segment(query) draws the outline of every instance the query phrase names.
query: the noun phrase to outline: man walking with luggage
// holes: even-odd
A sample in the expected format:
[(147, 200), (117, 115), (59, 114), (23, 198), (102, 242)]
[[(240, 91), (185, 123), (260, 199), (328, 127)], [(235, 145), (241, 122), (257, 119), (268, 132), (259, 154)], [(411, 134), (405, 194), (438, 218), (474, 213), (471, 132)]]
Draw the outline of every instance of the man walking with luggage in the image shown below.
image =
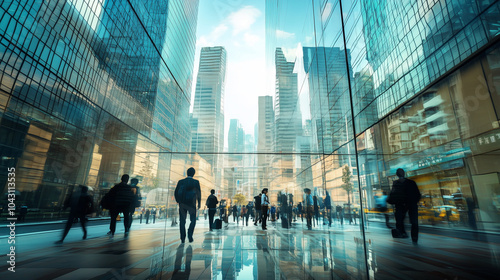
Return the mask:
[(208, 209), (209, 223), (209, 227), (210, 231), (213, 231), (214, 216), (215, 216), (217, 208), (218, 200), (216, 196), (213, 194), (215, 194), (215, 190), (213, 189), (209, 192), (211, 192), (210, 196), (207, 198), (206, 205)]
[(190, 216), (190, 223), (187, 234), (189, 242), (193, 242), (193, 234), (196, 223), (196, 210), (200, 208), (201, 200), (201, 191), (199, 181), (193, 178), (195, 173), (195, 169), (191, 167), (187, 171), (187, 177), (179, 181), (175, 190), (174, 194), (176, 201), (179, 205), (180, 236), (182, 243), (185, 243), (186, 234), (185, 225), (188, 212)]

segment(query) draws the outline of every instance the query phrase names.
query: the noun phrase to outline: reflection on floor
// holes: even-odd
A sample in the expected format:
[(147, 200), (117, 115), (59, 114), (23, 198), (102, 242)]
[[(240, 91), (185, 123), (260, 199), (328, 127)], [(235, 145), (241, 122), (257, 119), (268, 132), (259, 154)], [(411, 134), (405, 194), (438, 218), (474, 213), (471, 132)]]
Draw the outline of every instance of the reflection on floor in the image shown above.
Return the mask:
[[(4, 261), (0, 271), (0, 279), (368, 279), (469, 279), (495, 279), (500, 274), (500, 245), (492, 243), (466, 240), (422, 233), (419, 245), (413, 246), (410, 239), (391, 239), (389, 230), (372, 223), (367, 230), (366, 240), (363, 239), (358, 225), (334, 225), (330, 228), (322, 225), (309, 231), (299, 222), (291, 229), (282, 229), (280, 223), (271, 223), (266, 232), (251, 224), (247, 227), (230, 223), (227, 228), (210, 232), (206, 221), (200, 220), (197, 225), (193, 243), (180, 244), (178, 229), (170, 226), (170, 222), (136, 226), (127, 239), (119, 231), (113, 240), (105, 237), (106, 225), (89, 230), (89, 240), (79, 240), (82, 231), (76, 226), (71, 232), (67, 242), (61, 246), (53, 246), (53, 242), (60, 236), (61, 232), (50, 232), (18, 237), (15, 244), (21, 247), (16, 256), (16, 273), (8, 272)], [(5, 239), (0, 239), (5, 249), (9, 248)], [(363, 242), (367, 244), (365, 253)], [(23, 244), (30, 244), (27, 249)]]

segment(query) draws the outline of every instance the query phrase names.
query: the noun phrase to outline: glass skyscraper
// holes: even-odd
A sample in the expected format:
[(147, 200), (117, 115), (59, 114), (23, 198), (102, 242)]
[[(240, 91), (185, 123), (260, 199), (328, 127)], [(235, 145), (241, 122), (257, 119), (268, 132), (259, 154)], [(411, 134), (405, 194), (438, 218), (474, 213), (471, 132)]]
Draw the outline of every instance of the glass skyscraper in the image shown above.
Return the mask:
[(0, 146), (1, 161), (0, 184), (5, 185), (7, 167), (16, 167), (19, 193), (18, 202), (37, 209), (42, 216), (58, 217), (65, 197), (70, 194), (74, 185), (88, 185), (93, 191), (96, 202), (125, 173), (141, 178), (144, 190), (169, 186), (171, 158), (161, 153), (169, 151), (189, 151), (189, 116), (190, 88), (194, 55), (198, 1), (129, 1), (125, 2), (103, 1), (55, 1), (8, 1), (1, 4), (1, 50), (2, 96), (0, 132), (2, 136)]

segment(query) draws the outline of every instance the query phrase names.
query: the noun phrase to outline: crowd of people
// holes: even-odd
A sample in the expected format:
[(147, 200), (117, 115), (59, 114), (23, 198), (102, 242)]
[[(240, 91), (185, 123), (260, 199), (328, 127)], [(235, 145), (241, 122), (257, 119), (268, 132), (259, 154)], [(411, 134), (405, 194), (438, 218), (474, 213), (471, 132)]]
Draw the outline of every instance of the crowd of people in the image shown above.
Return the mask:
[[(267, 230), (267, 221), (274, 222), (281, 220), (282, 228), (290, 228), (295, 220), (305, 221), (308, 231), (322, 224), (332, 226), (332, 221), (336, 219), (341, 226), (346, 218), (350, 224), (355, 223), (359, 214), (350, 204), (333, 206), (330, 194), (326, 191), (324, 197), (313, 194), (310, 188), (304, 188), (303, 200), (294, 205), (293, 194), (278, 193), (276, 203), (270, 203), (268, 189), (264, 188), (251, 202), (230, 204), (223, 198), (220, 202), (215, 194), (215, 189), (212, 189), (205, 203), (204, 216), (208, 219), (210, 232), (218, 228), (216, 223), (229, 225), (231, 215), (232, 222), (238, 225), (249, 226), (249, 219), (256, 226), (260, 225), (263, 230)], [(180, 238), (183, 244), (187, 236), (189, 242), (193, 242), (193, 235), (198, 217), (198, 211), (201, 207), (201, 189), (199, 181), (193, 178), (196, 170), (192, 167), (187, 170), (187, 178), (178, 181), (174, 196), (179, 206), (178, 211), (179, 223), (177, 223), (174, 212), (167, 213), (165, 208), (141, 207), (141, 196), (137, 178), (133, 178), (128, 185), (129, 175), (125, 174), (121, 178), (121, 182), (115, 185), (103, 198), (100, 204), (102, 208), (109, 209), (110, 217), (110, 223), (108, 235), (112, 238), (115, 234), (117, 217), (123, 212), (124, 221), (125, 237), (128, 236), (132, 224), (134, 211), (139, 208), (139, 222), (152, 223), (156, 222), (157, 217), (172, 217), (172, 226), (179, 224)], [(420, 194), (414, 181), (405, 178), (403, 169), (398, 169), (397, 175), (399, 179), (395, 181), (390, 196), (385, 193), (374, 195), (376, 209), (385, 215), (386, 227), (391, 228), (387, 211), (387, 203), (395, 204), (396, 229), (392, 230), (395, 238), (407, 238), (403, 223), (404, 217), (408, 212), (412, 226), (411, 236), (414, 243), (418, 241), (418, 217), (416, 205), (420, 198)], [(62, 243), (69, 231), (75, 219), (79, 219), (84, 233), (83, 240), (87, 238), (86, 223), (86, 215), (94, 211), (93, 200), (85, 186), (80, 186), (79, 191), (73, 192), (65, 202), (65, 206), (71, 209), (62, 237), (57, 243)], [(190, 223), (186, 233), (185, 227), (188, 214), (190, 218)], [(396, 192), (399, 188), (401, 193)]]

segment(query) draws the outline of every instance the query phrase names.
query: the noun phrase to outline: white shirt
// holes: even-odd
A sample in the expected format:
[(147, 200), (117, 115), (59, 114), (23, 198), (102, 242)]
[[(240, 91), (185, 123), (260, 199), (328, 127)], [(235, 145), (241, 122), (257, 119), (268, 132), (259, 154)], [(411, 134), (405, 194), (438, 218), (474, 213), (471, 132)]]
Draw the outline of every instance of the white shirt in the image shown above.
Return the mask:
[(261, 201), (261, 205), (264, 206), (269, 206), (270, 203), (269, 202), (268, 198), (266, 194), (262, 193)]

